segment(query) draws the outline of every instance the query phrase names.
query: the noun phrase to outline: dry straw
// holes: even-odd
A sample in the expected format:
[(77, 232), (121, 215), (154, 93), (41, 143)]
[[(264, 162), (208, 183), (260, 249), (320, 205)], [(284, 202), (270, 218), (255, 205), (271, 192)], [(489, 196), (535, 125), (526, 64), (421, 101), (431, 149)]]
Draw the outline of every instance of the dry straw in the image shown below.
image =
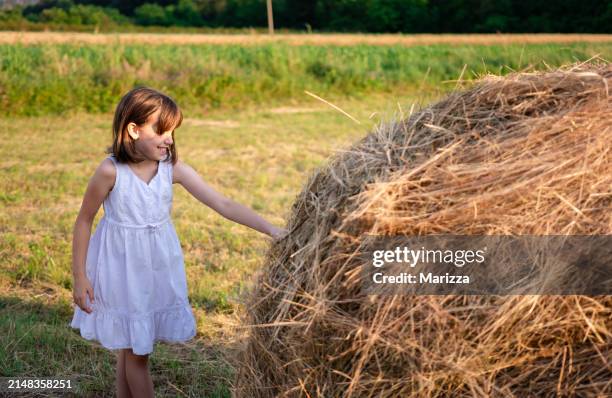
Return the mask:
[(409, 35), (387, 34), (279, 34), (271, 35), (258, 33), (254, 31), (249, 34), (205, 34), (183, 33), (88, 33), (3, 31), (0, 35), (0, 44), (14, 44), (61, 43), (116, 44), (141, 43), (149, 45), (170, 44), (210, 44), (215, 45), (226, 44), (257, 45), (269, 43), (285, 43), (291, 45), (336, 45), (349, 46), (365, 44), (370, 45), (400, 45), (407, 46), (441, 44), (450, 44), (454, 45), (465, 44), (487, 45), (494, 44), (565, 43), (609, 43), (612, 39), (612, 35), (608, 34), (446, 34), (423, 34)]
[[(487, 76), (468, 90), (454, 92), (445, 99), (398, 122), (384, 124), (312, 175), (296, 200), (288, 223), (290, 236), (271, 245), (257, 283), (247, 302), (249, 333), (244, 350), (239, 354), (235, 393), (239, 397), (443, 397), (612, 396), (612, 296), (368, 296), (363, 293), (357, 257), (365, 233), (386, 235), (475, 234), (495, 235), (612, 234), (612, 123), (610, 93), (612, 67), (601, 60), (542, 73), (517, 73), (505, 77)], [(580, 278), (559, 272), (565, 278)]]

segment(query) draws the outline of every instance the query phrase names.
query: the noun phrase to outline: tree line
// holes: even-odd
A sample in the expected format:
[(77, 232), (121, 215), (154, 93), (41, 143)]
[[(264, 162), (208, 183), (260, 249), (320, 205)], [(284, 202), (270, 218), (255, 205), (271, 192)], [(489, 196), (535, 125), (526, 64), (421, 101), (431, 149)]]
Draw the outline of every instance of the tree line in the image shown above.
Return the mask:
[[(308, 30), (346, 32), (401, 33), (524, 33), (528, 32), (559, 33), (610, 33), (612, 24), (612, 0), (558, 0), (554, 2), (542, 0), (293, 0), (273, 0), (274, 22), (276, 27), (294, 30)], [(0, 28), (8, 22), (23, 21), (35, 23), (74, 25), (95, 25), (105, 27), (128, 25), (144, 26), (215, 27), (243, 28), (267, 26), (266, 0), (44, 0), (33, 4), (9, 8), (0, 11)]]

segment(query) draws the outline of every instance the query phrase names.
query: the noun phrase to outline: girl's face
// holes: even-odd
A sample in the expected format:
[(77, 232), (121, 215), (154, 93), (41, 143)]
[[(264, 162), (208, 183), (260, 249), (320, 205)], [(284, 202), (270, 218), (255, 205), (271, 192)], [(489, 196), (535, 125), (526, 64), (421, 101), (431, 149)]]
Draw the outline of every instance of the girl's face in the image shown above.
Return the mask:
[(157, 125), (161, 109), (159, 109), (150, 116), (145, 124), (141, 126), (131, 123), (128, 124), (128, 132), (135, 141), (135, 148), (138, 153), (147, 159), (156, 161), (163, 160), (168, 156), (169, 146), (173, 144), (172, 135), (172, 130), (168, 130), (161, 135), (157, 133)]

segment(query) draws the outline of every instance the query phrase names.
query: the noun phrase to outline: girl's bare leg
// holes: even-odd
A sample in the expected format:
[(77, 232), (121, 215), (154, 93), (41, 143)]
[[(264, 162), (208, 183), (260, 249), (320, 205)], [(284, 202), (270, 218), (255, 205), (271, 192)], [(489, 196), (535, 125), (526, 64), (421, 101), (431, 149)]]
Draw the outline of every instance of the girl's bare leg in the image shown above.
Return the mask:
[(132, 397), (153, 398), (154, 394), (153, 382), (149, 373), (148, 364), (148, 355), (136, 355), (130, 350), (125, 350), (125, 368), (127, 381)]
[(125, 351), (129, 350), (120, 350), (117, 357), (116, 376), (116, 390), (118, 398), (132, 398), (127, 381), (126, 374), (125, 364), (125, 360), (126, 356)]

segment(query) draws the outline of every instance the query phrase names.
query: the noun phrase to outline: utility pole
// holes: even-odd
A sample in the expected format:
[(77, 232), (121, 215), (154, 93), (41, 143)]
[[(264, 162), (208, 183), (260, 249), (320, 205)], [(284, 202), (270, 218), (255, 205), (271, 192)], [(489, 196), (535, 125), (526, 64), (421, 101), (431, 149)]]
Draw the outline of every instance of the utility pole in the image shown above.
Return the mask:
[(274, 33), (273, 13), (272, 8), (272, 0), (267, 0), (267, 10), (268, 22), (269, 34), (273, 35)]

